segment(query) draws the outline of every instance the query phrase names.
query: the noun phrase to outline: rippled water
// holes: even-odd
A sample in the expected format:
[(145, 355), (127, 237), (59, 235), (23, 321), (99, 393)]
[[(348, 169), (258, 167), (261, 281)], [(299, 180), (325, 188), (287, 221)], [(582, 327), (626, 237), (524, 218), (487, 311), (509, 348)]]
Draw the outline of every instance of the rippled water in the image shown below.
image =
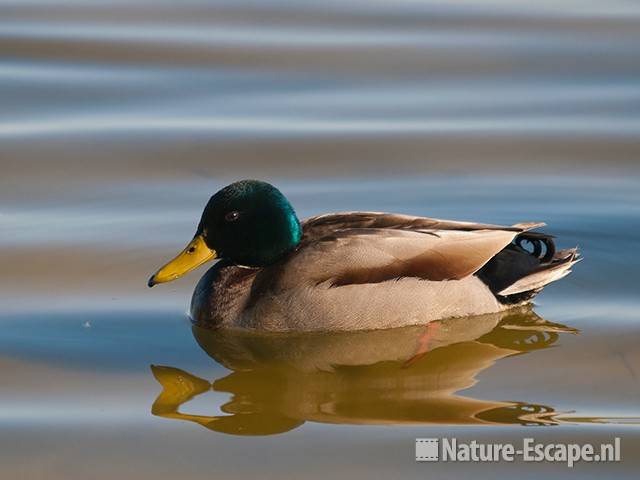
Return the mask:
[[(370, 476), (424, 478), (430, 474), (494, 478), (495, 473), (535, 478), (542, 475), (594, 477), (606, 474), (634, 477), (638, 469), (640, 382), (638, 275), (640, 268), (640, 141), (640, 8), (636, 2), (393, 1), (309, 2), (94, 2), (0, 1), (0, 259), (4, 275), (0, 275), (0, 454), (2, 478), (157, 478)], [(423, 329), (331, 335), (259, 337), (210, 333), (191, 328), (185, 313), (199, 271), (180, 281), (148, 290), (146, 278), (190, 238), (204, 203), (216, 189), (238, 177), (263, 177), (279, 185), (301, 217), (336, 210), (376, 210), (504, 224), (544, 219), (562, 247), (579, 245), (585, 257), (570, 276), (540, 294), (533, 312), (444, 322), (437, 336), (425, 346)], [(546, 442), (603, 442), (622, 437), (621, 464), (582, 464), (571, 470), (552, 464), (451, 465), (414, 463), (413, 438), (442, 436), (514, 443), (529, 435)]]

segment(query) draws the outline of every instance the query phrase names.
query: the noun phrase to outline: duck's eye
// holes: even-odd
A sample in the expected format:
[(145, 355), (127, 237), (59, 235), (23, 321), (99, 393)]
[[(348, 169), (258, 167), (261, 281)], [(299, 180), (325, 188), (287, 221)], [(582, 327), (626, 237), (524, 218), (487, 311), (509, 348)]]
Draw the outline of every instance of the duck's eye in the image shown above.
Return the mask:
[(237, 220), (240, 216), (240, 213), (237, 211), (229, 211), (225, 216), (225, 221), (229, 222), (233, 222)]
[(187, 250), (187, 254), (188, 253), (190, 254), (195, 252), (196, 248), (192, 246), (193, 247), (191, 247)]

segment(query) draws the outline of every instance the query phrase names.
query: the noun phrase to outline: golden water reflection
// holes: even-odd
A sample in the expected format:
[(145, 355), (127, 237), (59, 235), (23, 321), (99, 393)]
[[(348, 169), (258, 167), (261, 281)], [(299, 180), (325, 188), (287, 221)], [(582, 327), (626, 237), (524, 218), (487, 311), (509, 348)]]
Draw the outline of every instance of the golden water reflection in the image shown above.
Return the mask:
[[(471, 318), (443, 320), (429, 325), (377, 331), (329, 333), (273, 334), (210, 330), (194, 326), (193, 333), (198, 344), (213, 358), (232, 372), (211, 382), (174, 367), (151, 366), (153, 374), (163, 389), (151, 408), (154, 415), (193, 422), (215, 431), (243, 435), (268, 435), (289, 431), (308, 421), (338, 424), (487, 424), (552, 425), (557, 423), (553, 407), (525, 402), (477, 399), (458, 393), (476, 384), (476, 376), (504, 358), (547, 348), (554, 344), (562, 333), (578, 333), (573, 328), (543, 320), (530, 310)], [(209, 416), (178, 412), (184, 403), (210, 390), (230, 393), (231, 399), (221, 407), (223, 415)]]

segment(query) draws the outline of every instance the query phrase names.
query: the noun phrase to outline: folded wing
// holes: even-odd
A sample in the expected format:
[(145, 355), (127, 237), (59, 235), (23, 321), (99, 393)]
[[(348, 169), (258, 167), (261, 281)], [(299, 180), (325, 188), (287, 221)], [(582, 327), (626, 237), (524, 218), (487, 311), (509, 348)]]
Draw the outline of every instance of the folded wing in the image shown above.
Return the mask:
[(432, 281), (457, 280), (473, 274), (477, 271), (514, 239), (523, 230), (519, 228), (498, 229), (446, 230), (420, 228), (416, 225), (412, 228), (350, 228), (338, 229), (313, 241), (308, 238), (296, 255), (288, 262), (287, 271), (296, 272), (295, 278), (314, 284), (327, 283), (334, 287), (345, 285), (382, 282), (405, 277), (413, 277)]

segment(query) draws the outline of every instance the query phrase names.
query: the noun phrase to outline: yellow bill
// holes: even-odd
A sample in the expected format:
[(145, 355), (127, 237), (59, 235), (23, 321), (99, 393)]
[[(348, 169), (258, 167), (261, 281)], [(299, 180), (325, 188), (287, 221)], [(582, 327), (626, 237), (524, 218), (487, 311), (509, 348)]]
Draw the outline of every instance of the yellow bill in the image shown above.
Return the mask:
[(210, 260), (215, 259), (217, 255), (216, 251), (209, 248), (206, 244), (202, 235), (196, 235), (183, 251), (156, 272), (148, 281), (148, 286), (152, 287), (157, 284), (172, 281), (180, 277)]

